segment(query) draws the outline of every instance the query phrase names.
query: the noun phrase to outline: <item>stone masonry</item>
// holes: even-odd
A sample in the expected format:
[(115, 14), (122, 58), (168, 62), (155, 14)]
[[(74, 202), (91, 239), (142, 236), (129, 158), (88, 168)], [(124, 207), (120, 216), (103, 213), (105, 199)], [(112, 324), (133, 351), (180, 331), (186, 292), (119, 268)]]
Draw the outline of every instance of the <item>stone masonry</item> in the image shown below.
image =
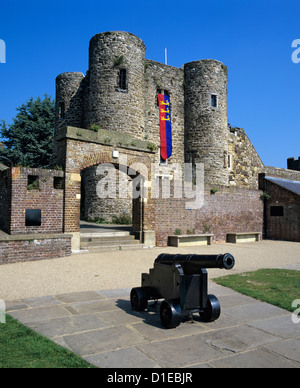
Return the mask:
[[(185, 161), (195, 168), (198, 162), (204, 164), (204, 175), (207, 204), (202, 210), (189, 212), (185, 207), (186, 199), (169, 198), (169, 202), (148, 198), (140, 209), (137, 234), (153, 230), (158, 245), (167, 245), (167, 234), (173, 234), (176, 228), (202, 232), (204, 224), (209, 224), (216, 240), (226, 240), (226, 231), (261, 231), (263, 214), (258, 185), (258, 174), (263, 171), (264, 166), (244, 130), (237, 128), (233, 131), (227, 121), (227, 87), (228, 71), (225, 65), (215, 60), (201, 60), (188, 63), (179, 68), (156, 62), (145, 58), (145, 45), (138, 37), (127, 32), (113, 31), (98, 34), (91, 39), (89, 49), (89, 68), (85, 76), (81, 73), (65, 73), (58, 76), (56, 82), (56, 162), (64, 168), (66, 173), (65, 222), (65, 231), (78, 233), (81, 201), (81, 214), (110, 219), (115, 214), (120, 214), (120, 208), (130, 209), (130, 201), (125, 204), (109, 200), (105, 203), (96, 196), (96, 183), (91, 181), (91, 174), (98, 164), (108, 161), (117, 164), (118, 160), (110, 158), (113, 152), (118, 151), (120, 155), (129, 155), (139, 161), (147, 159), (147, 167), (154, 163), (161, 165), (159, 117), (157, 93), (170, 96), (172, 131), (173, 154), (159, 171), (163, 179), (170, 179), (168, 167), (176, 164), (183, 170)], [(227, 210), (214, 214), (217, 198), (223, 203), (228, 203)], [(220, 193), (212, 199), (210, 189)], [(250, 209), (244, 209), (247, 201), (254, 206)], [(71, 174), (78, 174), (75, 181), (70, 180)], [(123, 136), (122, 142), (115, 136)], [(84, 162), (88, 158), (92, 159), (90, 163)], [(70, 126), (74, 126), (70, 137)], [(228, 222), (220, 221), (228, 217)], [(136, 149), (137, 153), (128, 150)]]

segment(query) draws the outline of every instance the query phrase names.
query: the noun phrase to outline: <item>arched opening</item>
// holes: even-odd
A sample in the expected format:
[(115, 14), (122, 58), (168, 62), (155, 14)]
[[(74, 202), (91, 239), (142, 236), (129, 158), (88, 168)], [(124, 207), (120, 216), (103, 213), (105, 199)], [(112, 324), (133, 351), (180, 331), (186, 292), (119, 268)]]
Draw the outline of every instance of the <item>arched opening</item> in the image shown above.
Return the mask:
[(81, 224), (88, 222), (89, 224), (94, 223), (98, 225), (103, 225), (104, 230), (109, 225), (110, 229), (120, 230), (122, 225), (124, 230), (130, 231), (134, 235), (136, 239), (142, 240), (143, 224), (143, 197), (144, 177), (137, 171), (127, 166), (114, 163), (101, 163), (81, 169), (81, 191), (80, 214)]

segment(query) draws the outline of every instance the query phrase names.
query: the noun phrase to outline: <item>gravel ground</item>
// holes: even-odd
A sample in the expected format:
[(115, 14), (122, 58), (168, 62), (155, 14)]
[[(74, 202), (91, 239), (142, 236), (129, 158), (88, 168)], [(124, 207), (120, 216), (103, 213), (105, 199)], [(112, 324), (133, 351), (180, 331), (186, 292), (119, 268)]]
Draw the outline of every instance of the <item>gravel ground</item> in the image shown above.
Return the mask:
[(141, 272), (148, 272), (153, 266), (155, 258), (161, 253), (186, 253), (209, 254), (230, 253), (235, 257), (236, 263), (234, 269), (229, 272), (217, 269), (208, 270), (210, 279), (227, 274), (240, 273), (261, 268), (283, 268), (300, 269), (300, 243), (264, 240), (256, 243), (232, 244), (215, 244), (211, 246), (176, 248), (171, 247), (147, 249), (135, 251), (116, 251), (104, 253), (81, 253), (65, 258), (10, 264), (0, 266), (0, 299), (8, 301), (25, 298), (83, 291), (128, 288), (140, 286)]

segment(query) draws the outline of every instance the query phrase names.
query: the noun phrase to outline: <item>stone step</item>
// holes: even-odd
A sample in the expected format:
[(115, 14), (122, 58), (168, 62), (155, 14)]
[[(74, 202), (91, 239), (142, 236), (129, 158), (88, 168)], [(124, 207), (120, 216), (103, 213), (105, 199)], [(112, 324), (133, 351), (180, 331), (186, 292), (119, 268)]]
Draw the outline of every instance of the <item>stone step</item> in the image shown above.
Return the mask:
[(130, 245), (136, 245), (140, 244), (140, 241), (139, 240), (131, 239), (108, 239), (102, 240), (98, 239), (100, 240), (88, 241), (81, 241), (80, 245), (81, 245), (82, 248), (98, 246), (108, 246), (113, 245), (111, 246)]
[(94, 246), (90, 246), (83, 249), (88, 249), (89, 252), (92, 253), (116, 251), (133, 250), (139, 250), (144, 249), (144, 245), (142, 244), (121, 244), (117, 245), (106, 245)]
[(109, 231), (111, 232), (99, 233), (81, 233), (81, 243), (80, 245), (82, 250), (87, 250), (92, 253), (99, 252), (117, 251), (126, 250), (134, 250), (143, 249), (144, 245), (140, 241), (135, 239), (135, 236), (130, 234), (130, 232), (126, 231), (121, 232), (117, 231)]
[(86, 232), (81, 232), (80, 235), (81, 239), (84, 238), (96, 238), (115, 237), (126, 237), (131, 235), (129, 231), (121, 231), (123, 232), (118, 231), (114, 232), (115, 231), (111, 231), (109, 232), (98, 232), (100, 233), (94, 232), (90, 232), (92, 233)]
[(109, 242), (107, 243), (116, 242), (131, 242), (138, 241), (139, 243), (139, 240), (135, 240), (135, 236), (131, 235), (126, 235), (128, 236), (113, 236), (89, 237), (81, 237), (81, 244), (87, 244), (102, 243)]

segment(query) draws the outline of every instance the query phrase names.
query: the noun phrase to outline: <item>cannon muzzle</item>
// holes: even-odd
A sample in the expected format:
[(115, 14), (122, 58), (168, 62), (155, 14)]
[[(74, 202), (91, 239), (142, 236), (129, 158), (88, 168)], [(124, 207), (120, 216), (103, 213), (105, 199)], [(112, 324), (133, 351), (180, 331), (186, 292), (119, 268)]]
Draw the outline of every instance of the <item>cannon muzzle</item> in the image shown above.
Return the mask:
[(183, 267), (185, 274), (197, 274), (203, 268), (217, 268), (229, 270), (233, 268), (235, 264), (235, 259), (231, 254), (227, 253), (226, 254), (212, 255), (203, 255), (191, 254), (187, 255), (177, 254), (174, 255), (170, 254), (163, 254), (159, 255), (155, 261), (155, 263), (158, 263), (170, 265), (175, 264), (179, 264)]

